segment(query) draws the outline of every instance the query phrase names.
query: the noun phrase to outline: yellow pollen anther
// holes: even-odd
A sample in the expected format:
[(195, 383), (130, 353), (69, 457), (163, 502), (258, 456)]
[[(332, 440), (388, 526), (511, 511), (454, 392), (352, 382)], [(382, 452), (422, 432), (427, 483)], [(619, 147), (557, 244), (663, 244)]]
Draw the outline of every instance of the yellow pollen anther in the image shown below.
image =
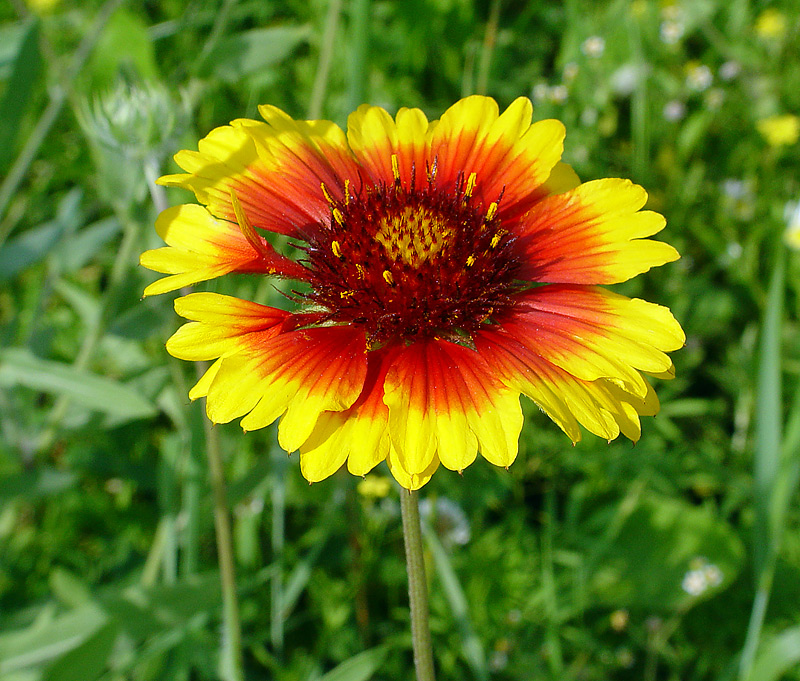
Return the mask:
[(473, 255), (469, 255), (466, 261), (466, 267), (472, 267), (476, 261), (476, 257)]
[(358, 274), (358, 277), (363, 280), (365, 271), (363, 266), (362, 265), (357, 263), (355, 266)]
[(327, 202), (331, 205), (335, 203), (333, 198), (329, 192), (324, 182), (322, 182), (320, 186), (323, 194)]
[(464, 195), (465, 198), (470, 198), (476, 185), (477, 178), (477, 174), (474, 172), (469, 175)]
[(398, 160), (396, 154), (391, 154), (391, 160), (392, 172), (396, 183), (400, 182), (400, 176)]
[(349, 206), (350, 192), (350, 184), (351, 184), (349, 179), (345, 179), (344, 196), (344, 200), (345, 206)]
[(392, 275), (390, 271), (388, 270), (384, 270), (383, 273), (383, 277), (386, 282), (391, 286), (395, 285), (394, 284), (394, 280)]
[(338, 224), (343, 226), (344, 225), (344, 221), (343, 216), (341, 212), (337, 207), (332, 210), (332, 214), (334, 218)]
[(331, 249), (335, 257), (340, 258), (342, 257), (340, 245), (338, 241), (334, 240), (331, 244)]
[(486, 214), (486, 221), (491, 221), (497, 213), (498, 207), (497, 202), (492, 202), (489, 207)]
[(343, 300), (344, 299), (351, 297), (355, 294), (355, 291), (351, 290), (347, 290), (345, 291), (340, 292), (340, 296)]

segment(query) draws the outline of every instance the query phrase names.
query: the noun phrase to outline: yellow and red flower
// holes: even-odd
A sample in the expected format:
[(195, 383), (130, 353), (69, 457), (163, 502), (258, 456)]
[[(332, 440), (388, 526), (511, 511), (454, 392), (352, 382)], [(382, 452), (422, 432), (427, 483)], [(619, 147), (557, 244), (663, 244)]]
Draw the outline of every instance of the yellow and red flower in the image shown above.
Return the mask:
[[(168, 246), (142, 254), (143, 266), (170, 275), (151, 284), (145, 294), (162, 293), (235, 271), (293, 279), (304, 283), (296, 311), (283, 310), (213, 293), (192, 293), (176, 300), (176, 312), (189, 320), (167, 343), (168, 352), (184, 360), (215, 360), (189, 396), (207, 398), (207, 416), (216, 423), (240, 418), (244, 430), (263, 428), (280, 417), (279, 442), (289, 452), (299, 449), (302, 473), (312, 483), (331, 475), (346, 462), (351, 473), (363, 476), (383, 459), (401, 485), (414, 490), (425, 484), (440, 464), (460, 472), (480, 454), (495, 465), (508, 467), (515, 459), (522, 422), (520, 392), (533, 400), (574, 442), (581, 438), (581, 427), (610, 441), (621, 433), (635, 441), (641, 434), (639, 416), (656, 414), (659, 402), (645, 376), (672, 377), (674, 365), (665, 353), (682, 347), (685, 335), (667, 308), (611, 293), (597, 285), (618, 283), (679, 257), (672, 246), (645, 238), (663, 229), (664, 217), (644, 209), (646, 191), (626, 180), (608, 179), (580, 184), (572, 169), (560, 162), (565, 128), (554, 119), (531, 123), (531, 102), (520, 97), (501, 115), (493, 99), (475, 96), (461, 100), (431, 123), (419, 109), (401, 109), (394, 119), (382, 108), (364, 105), (349, 117), (347, 132), (326, 121), (295, 121), (273, 106), (260, 108), (265, 121), (238, 120), (210, 132), (196, 151), (179, 151), (175, 160), (187, 173), (161, 177), (161, 184), (192, 189), (201, 204), (167, 209), (155, 225)], [(288, 236), (299, 257), (291, 260), (271, 246), (263, 232)]]

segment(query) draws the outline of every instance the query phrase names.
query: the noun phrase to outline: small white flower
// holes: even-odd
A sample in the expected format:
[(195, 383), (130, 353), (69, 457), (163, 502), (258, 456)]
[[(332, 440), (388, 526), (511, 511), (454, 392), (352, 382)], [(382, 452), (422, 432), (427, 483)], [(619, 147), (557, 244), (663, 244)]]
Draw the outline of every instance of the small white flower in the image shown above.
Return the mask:
[(565, 85), (561, 84), (553, 87), (550, 92), (550, 97), (553, 102), (559, 104), (563, 104), (567, 99), (569, 94), (568, 89)]
[(683, 590), (690, 595), (696, 597), (702, 594), (707, 589), (708, 585), (704, 570), (700, 569), (695, 570), (691, 570), (685, 574), (682, 583)]
[(578, 74), (579, 68), (577, 63), (573, 62), (569, 62), (564, 66), (563, 73), (563, 77), (564, 81), (569, 82), (573, 81)]
[(719, 77), (724, 81), (729, 81), (737, 77), (741, 71), (741, 66), (737, 61), (729, 60), (722, 64), (719, 69)]
[(587, 107), (581, 113), (580, 120), (582, 125), (589, 127), (593, 126), (597, 123), (598, 117), (598, 112), (595, 108)]
[(700, 92), (706, 90), (713, 83), (713, 74), (708, 66), (702, 64), (691, 66), (688, 70), (686, 80), (687, 86), (692, 90)]
[(549, 97), (550, 89), (546, 82), (538, 82), (533, 88), (532, 93), (534, 101), (538, 102), (542, 102), (546, 101)]
[(662, 41), (663, 42), (668, 45), (674, 45), (678, 43), (684, 35), (685, 29), (684, 25), (680, 22), (671, 20), (661, 22), (659, 34)]
[(732, 178), (726, 178), (721, 184), (721, 188), (724, 195), (733, 199), (741, 199), (748, 195), (750, 191), (748, 184), (743, 180)]
[(605, 49), (605, 40), (600, 36), (591, 36), (584, 41), (581, 46), (581, 50), (583, 54), (591, 58), (601, 58)]
[(457, 503), (446, 497), (441, 497), (436, 500), (435, 505), (427, 498), (420, 502), (420, 515), (428, 521), (433, 523), (433, 527), (444, 542), (457, 545), (464, 545), (468, 543), (471, 537), (471, 530), (468, 518), (463, 510)]
[(738, 260), (741, 256), (743, 252), (743, 248), (741, 244), (737, 242), (730, 242), (726, 248), (726, 256), (731, 260)]
[(664, 105), (663, 114), (664, 119), (670, 122), (675, 122), (680, 120), (685, 116), (686, 110), (684, 103), (679, 100), (671, 100)]
[(617, 94), (626, 96), (631, 94), (645, 75), (648, 69), (646, 65), (642, 64), (627, 63), (618, 68), (611, 76), (611, 87)]

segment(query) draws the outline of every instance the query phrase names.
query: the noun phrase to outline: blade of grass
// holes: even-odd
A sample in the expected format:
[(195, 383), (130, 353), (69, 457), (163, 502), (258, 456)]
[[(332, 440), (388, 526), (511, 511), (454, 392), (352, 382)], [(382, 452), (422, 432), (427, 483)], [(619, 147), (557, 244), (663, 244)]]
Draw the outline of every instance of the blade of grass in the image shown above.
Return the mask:
[(757, 382), (756, 417), (754, 452), (755, 523), (753, 537), (753, 556), (756, 593), (740, 661), (739, 678), (743, 681), (752, 679), (753, 664), (758, 647), (771, 589), (782, 527), (778, 527), (774, 500), (781, 467), (782, 407), (780, 338), (782, 325), (785, 282), (785, 254), (780, 243), (768, 292), (762, 328)]
[(326, 92), (334, 48), (336, 33), (341, 12), (342, 0), (330, 0), (325, 20), (325, 25), (320, 46), (319, 58), (307, 113), (309, 119), (318, 119), (321, 115)]
[(13, 152), (16, 147), (16, 137), (20, 131), (22, 122), (31, 100), (34, 87), (39, 80), (42, 63), (38, 45), (39, 31), (39, 21), (33, 20), (28, 25), (9, 78), (6, 83), (4, 96), (0, 100), (0, 120), (4, 121), (0, 129), (0, 174), (5, 170)]
[(460, 582), (450, 560), (449, 556), (436, 535), (427, 524), (423, 522), (423, 532), (428, 547), (433, 557), (437, 575), (441, 583), (455, 622), (461, 636), (464, 657), (473, 673), (473, 677), (481, 681), (485, 681), (489, 678), (484, 650), (479, 639), (472, 626), (469, 614), (467, 600)]
[(495, 50), (500, 11), (500, 0), (492, 0), (481, 49), (475, 90), (476, 94), (487, 94), (489, 77), (491, 66), (491, 59)]
[(273, 476), (271, 500), (272, 508), (272, 526), (271, 531), (272, 559), (276, 569), (271, 582), (271, 604), (270, 633), (271, 641), (275, 655), (280, 660), (283, 652), (284, 634), (284, 581), (285, 515), (285, 478), (288, 461), (285, 453), (277, 447), (273, 447), (272, 457), (273, 467)]
[(365, 101), (366, 88), (369, 71), (368, 67), (369, 51), (369, 30), (370, 0), (352, 0), (350, 7), (350, 42), (351, 46), (349, 63), (348, 104), (347, 111), (353, 111)]

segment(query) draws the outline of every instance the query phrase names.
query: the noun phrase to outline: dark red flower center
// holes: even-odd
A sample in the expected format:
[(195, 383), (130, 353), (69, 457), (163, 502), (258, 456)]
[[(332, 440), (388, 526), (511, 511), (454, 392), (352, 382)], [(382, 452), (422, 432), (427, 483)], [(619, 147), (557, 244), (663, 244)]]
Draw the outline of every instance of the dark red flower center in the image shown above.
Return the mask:
[(487, 207), (472, 197), (477, 178), (474, 173), (465, 181), (462, 175), (450, 190), (437, 186), (434, 168), (423, 186), (404, 187), (398, 176), (393, 185), (364, 186), (354, 194), (348, 182), (341, 201), (334, 200), (323, 186), (331, 208), (331, 219), (309, 243), (307, 250), (312, 290), (305, 298), (326, 310), (325, 317), (331, 322), (363, 325), (371, 344), (413, 340), (422, 336), (467, 336), (509, 304), (514, 287), (515, 262), (512, 236), (500, 224), (497, 201)]

